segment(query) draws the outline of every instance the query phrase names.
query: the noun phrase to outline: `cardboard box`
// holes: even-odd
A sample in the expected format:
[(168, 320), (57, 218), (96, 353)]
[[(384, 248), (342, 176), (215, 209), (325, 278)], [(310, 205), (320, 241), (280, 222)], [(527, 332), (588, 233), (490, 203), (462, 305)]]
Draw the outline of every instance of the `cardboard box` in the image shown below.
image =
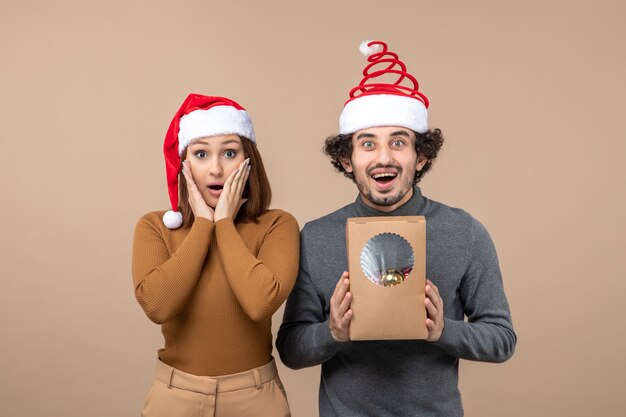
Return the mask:
[(426, 221), (423, 216), (391, 216), (381, 217), (348, 218), (346, 226), (350, 280), (350, 290), (353, 295), (351, 307), (353, 314), (349, 330), (351, 340), (374, 340), (423, 339), (427, 338), (425, 299), (425, 277)]

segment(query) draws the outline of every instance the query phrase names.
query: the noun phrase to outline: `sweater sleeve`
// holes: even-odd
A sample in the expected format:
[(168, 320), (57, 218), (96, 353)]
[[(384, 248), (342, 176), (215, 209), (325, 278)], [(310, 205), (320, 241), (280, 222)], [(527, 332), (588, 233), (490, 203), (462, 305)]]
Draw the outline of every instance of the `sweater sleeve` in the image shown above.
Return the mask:
[(182, 309), (197, 283), (211, 242), (214, 223), (207, 219), (199, 218), (195, 220), (189, 232), (180, 246), (172, 254), (164, 241), (161, 230), (145, 217), (137, 223), (134, 239), (132, 263), (133, 280), (135, 288), (135, 295), (139, 303), (148, 317), (157, 324), (165, 323), (177, 315)]
[(285, 212), (281, 212), (273, 221), (262, 243), (257, 256), (253, 255), (248, 248), (237, 230), (232, 219), (221, 219), (216, 224), (216, 238), (222, 263), (230, 286), (235, 296), (246, 314), (253, 320), (258, 322), (270, 319), (273, 314), (283, 303), (293, 287), (297, 275), (299, 246), (299, 227), (294, 217)]
[(499, 266), (495, 248), (487, 231), (480, 223), (474, 220), (472, 226), (472, 244), (469, 264), (459, 289), (467, 321), (445, 318), (444, 330), (441, 337), (435, 344), (441, 347), (450, 355), (464, 359), (491, 362), (504, 362), (513, 355), (517, 338), (513, 328), (507, 299), (504, 290)]
[(307, 261), (304, 235), (306, 230), (303, 230), (303, 238), (301, 244), (300, 268), (296, 284), (287, 301), (282, 322), (276, 340), (276, 346), (282, 361), (285, 365), (293, 369), (298, 369), (322, 364), (334, 356), (337, 351), (339, 343), (334, 341), (330, 332), (327, 319), (325, 314), (326, 308), (325, 297), (317, 291), (311, 279)]

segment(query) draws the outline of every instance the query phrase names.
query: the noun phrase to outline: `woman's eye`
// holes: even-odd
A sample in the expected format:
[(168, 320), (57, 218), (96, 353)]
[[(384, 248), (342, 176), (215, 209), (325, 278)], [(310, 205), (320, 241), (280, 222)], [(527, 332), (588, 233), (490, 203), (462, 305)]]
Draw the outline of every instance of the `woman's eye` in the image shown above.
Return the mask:
[(205, 151), (199, 150), (201, 151), (196, 151), (194, 154), (196, 157), (202, 159), (207, 157), (207, 153)]
[(224, 156), (228, 158), (234, 158), (236, 156), (236, 152), (232, 150), (228, 150), (224, 152)]

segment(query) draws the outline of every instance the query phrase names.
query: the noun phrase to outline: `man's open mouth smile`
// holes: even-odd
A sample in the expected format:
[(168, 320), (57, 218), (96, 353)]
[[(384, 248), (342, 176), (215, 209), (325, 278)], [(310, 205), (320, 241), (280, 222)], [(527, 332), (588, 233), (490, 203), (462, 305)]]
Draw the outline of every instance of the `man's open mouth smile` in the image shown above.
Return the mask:
[(378, 183), (385, 184), (393, 180), (397, 177), (397, 173), (388, 172), (384, 172), (382, 173), (373, 174), (372, 173), (371, 178)]
[(384, 168), (376, 168), (371, 170), (370, 174), (370, 178), (374, 181), (375, 187), (378, 191), (383, 192), (390, 190), (394, 186), (395, 182), (399, 175), (400, 170), (394, 167), (386, 167)]

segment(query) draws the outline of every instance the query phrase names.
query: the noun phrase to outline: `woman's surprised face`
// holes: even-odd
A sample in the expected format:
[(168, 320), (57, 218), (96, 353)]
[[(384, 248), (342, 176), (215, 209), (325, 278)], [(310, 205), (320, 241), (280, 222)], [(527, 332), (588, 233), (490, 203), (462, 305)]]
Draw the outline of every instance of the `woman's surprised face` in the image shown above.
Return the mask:
[(205, 201), (210, 207), (215, 208), (218, 200), (222, 192), (223, 186), (228, 177), (243, 161), (245, 157), (240, 137), (236, 134), (213, 136), (197, 139), (191, 142), (187, 147), (185, 159), (188, 161), (194, 181), (197, 187)]

